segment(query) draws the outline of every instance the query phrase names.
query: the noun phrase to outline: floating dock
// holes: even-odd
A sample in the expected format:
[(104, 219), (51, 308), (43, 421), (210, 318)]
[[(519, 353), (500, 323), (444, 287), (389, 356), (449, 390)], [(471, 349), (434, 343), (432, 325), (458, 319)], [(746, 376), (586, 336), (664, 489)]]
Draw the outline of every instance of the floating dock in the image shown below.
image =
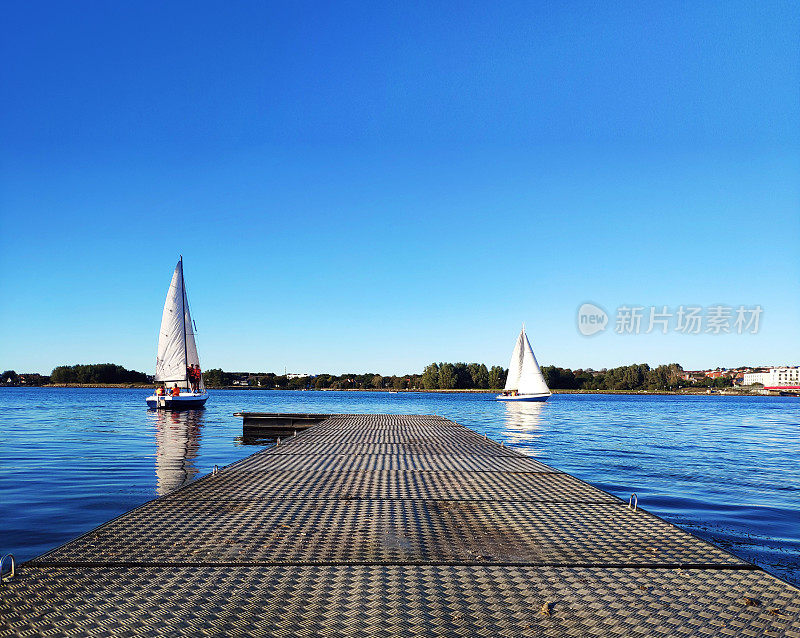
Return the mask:
[[(756, 567), (598, 489), (453, 422), (437, 416), (357, 415), (306, 415), (313, 423), (285, 421), (290, 415), (276, 415), (275, 427), (294, 430), (277, 444), (133, 510), (19, 567), (14, 578), (0, 584), (0, 636), (417, 636), (758, 636), (800, 636), (800, 591)], [(250, 422), (262, 435), (269, 418)]]

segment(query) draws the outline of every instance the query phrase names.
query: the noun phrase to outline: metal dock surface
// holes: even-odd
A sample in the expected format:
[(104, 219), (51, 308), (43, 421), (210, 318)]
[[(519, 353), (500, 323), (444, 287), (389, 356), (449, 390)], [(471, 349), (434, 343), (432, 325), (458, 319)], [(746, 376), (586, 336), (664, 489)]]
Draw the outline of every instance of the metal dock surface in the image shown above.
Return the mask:
[(127, 513), (20, 567), (15, 578), (0, 585), (0, 636), (199, 636), (649, 636), (800, 636), (800, 590), (618, 498), (437, 416), (334, 415), (271, 447)]

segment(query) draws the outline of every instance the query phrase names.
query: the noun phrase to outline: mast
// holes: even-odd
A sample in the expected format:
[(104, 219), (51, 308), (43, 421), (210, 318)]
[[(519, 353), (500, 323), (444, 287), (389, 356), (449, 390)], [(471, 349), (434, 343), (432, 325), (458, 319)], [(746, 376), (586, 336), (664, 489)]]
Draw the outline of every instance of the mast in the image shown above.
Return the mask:
[(182, 324), (183, 328), (184, 358), (184, 372), (187, 388), (189, 387), (188, 368), (188, 355), (187, 348), (186, 325), (185, 293), (185, 288), (182, 261), (182, 254), (179, 259), (180, 267), (181, 291)]

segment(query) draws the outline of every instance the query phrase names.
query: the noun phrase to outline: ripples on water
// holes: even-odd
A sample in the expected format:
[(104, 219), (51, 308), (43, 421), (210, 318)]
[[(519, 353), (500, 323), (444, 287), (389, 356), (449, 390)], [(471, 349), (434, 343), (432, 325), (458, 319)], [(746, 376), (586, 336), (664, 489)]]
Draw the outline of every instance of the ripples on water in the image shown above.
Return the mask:
[(151, 498), (172, 491), (185, 482), (253, 453), (254, 447), (241, 444), (241, 419), (231, 416), (238, 410), (260, 411), (370, 413), (432, 413), (451, 418), (627, 500), (636, 491), (642, 507), (798, 585), (800, 579), (800, 400), (780, 397), (555, 395), (547, 403), (504, 403), (482, 394), (446, 394), (327, 392), (215, 391), (203, 411), (181, 413), (149, 412), (144, 404), (145, 390), (0, 388), (0, 553), (12, 551), (23, 561), (50, 549)]

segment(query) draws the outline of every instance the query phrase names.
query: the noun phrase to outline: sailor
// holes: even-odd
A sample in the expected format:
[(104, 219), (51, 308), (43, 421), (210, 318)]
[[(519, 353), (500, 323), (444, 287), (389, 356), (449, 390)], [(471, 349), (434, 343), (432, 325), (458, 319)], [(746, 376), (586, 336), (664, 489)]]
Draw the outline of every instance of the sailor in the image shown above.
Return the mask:
[(199, 387), (201, 380), (201, 370), (198, 364), (192, 364), (193, 373), (194, 391), (199, 393)]
[(190, 364), (187, 368), (187, 376), (190, 384), (191, 392), (198, 392), (199, 380), (199, 368), (194, 364)]
[(156, 393), (157, 396), (163, 396), (166, 394), (166, 390), (163, 384), (161, 386), (157, 388)]
[(176, 385), (178, 384), (174, 384), (174, 386), (171, 391), (171, 395), (174, 397), (178, 397), (180, 394), (180, 388)]

